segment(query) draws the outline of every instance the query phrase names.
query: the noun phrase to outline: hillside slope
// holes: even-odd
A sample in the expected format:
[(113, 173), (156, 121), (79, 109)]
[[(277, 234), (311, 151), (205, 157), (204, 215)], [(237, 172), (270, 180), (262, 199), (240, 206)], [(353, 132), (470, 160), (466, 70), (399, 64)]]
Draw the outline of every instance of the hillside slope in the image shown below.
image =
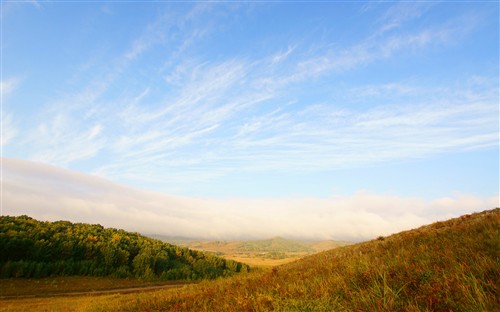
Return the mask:
[(323, 252), (274, 269), (212, 282), (205, 282), (176, 291), (170, 291), (158, 295), (136, 299), (133, 304), (122, 305), (118, 302), (112, 306), (118, 310), (132, 311), (145, 310), (186, 311), (409, 311), (497, 311), (500, 307), (500, 208), (465, 216), (367, 242)]
[(248, 272), (248, 266), (234, 261), (172, 245), (133, 233), (101, 226), (64, 221), (50, 222), (41, 222), (26, 216), (13, 217), (0, 216), (0, 277), (41, 277), (57, 275), (75, 275), (129, 277), (170, 280), (175, 279), (205, 279), (231, 275), (241, 271)]

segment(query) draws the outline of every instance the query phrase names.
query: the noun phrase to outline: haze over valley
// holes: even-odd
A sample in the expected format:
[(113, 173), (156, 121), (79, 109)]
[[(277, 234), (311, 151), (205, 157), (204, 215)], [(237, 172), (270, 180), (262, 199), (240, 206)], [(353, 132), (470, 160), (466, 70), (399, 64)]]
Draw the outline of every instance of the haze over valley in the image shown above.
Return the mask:
[(263, 239), (278, 236), (302, 240), (330, 240), (361, 241), (392, 233), (477, 210), (489, 209), (495, 205), (496, 197), (486, 198), (458, 195), (454, 197), (445, 197), (427, 201), (419, 198), (377, 195), (366, 192), (359, 192), (350, 196), (323, 198), (306, 197), (288, 198), (246, 198), (218, 199), (174, 196), (125, 186), (97, 177), (37, 163), (5, 158), (3, 162), (3, 213), (7, 215), (28, 215), (41, 220), (82, 222), (124, 229), (143, 233), (196, 238), (237, 240), (246, 239)]

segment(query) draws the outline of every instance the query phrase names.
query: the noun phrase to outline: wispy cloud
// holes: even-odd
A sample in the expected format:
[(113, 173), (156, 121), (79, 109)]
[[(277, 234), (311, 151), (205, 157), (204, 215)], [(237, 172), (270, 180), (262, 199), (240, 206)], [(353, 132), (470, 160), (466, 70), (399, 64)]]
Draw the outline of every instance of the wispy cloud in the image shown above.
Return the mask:
[(396, 29), (402, 25), (418, 18), (421, 16), (433, 6), (437, 3), (430, 2), (400, 2), (390, 6), (389, 7), (376, 23), (379, 24), (379, 28), (375, 34), (378, 36), (382, 35), (387, 32)]
[(18, 78), (11, 78), (9, 79), (8, 79), (0, 81), (0, 85), (2, 94), (4, 98), (9, 96), (18, 86), (20, 82), (20, 79)]
[(3, 158), (4, 170), (4, 213), (10, 215), (26, 214), (44, 220), (69, 220), (75, 222), (99, 223), (107, 226), (145, 233), (193, 237), (232, 239), (251, 238), (267, 238), (278, 235), (300, 239), (338, 239), (355, 241), (368, 239), (416, 227), (428, 223), (498, 206), (498, 197), (484, 198), (461, 194), (429, 200), (417, 198), (380, 195), (364, 192), (359, 192), (351, 196), (326, 198), (258, 199), (233, 199), (221, 200), (180, 197), (139, 190), (117, 184), (95, 177), (36, 163)]
[(38, 151), (31, 156), (33, 160), (49, 163), (56, 163), (65, 166), (72, 162), (80, 160), (88, 159), (94, 156), (104, 147), (106, 142), (104, 138), (100, 135), (103, 128), (100, 124), (87, 127), (82, 126), (75, 128), (72, 120), (67, 120), (65, 115), (59, 115), (49, 123), (45, 123), (38, 126), (36, 134), (29, 139), (34, 146), (39, 145)]
[(15, 137), (18, 132), (18, 131), (15, 127), (13, 122), (13, 118), (11, 114), (3, 114), (2, 117), (3, 117), (2, 124), (2, 131), (0, 145), (3, 146), (8, 145), (13, 138)]
[[(165, 168), (165, 172), (192, 166), (212, 167), (223, 162), (220, 172), (230, 169), (253, 170), (317, 170), (348, 167), (403, 158), (422, 157), (452, 150), (490, 147), (495, 146), (495, 99), (470, 90), (471, 101), (465, 101), (453, 91), (410, 84), (403, 85), (396, 82), (382, 85), (357, 87), (365, 89), (365, 95), (357, 93), (365, 100), (376, 93), (380, 95), (401, 96), (413, 95), (413, 100), (403, 99), (405, 103), (387, 104), (381, 103), (361, 113), (357, 110), (343, 109), (340, 115), (338, 105), (324, 104), (320, 114), (309, 113), (309, 118), (304, 119), (302, 110), (279, 109), (286, 107), (284, 91), (311, 78), (374, 62), (408, 46), (422, 47), (432, 41), (430, 31), (404, 37), (392, 38), (378, 45), (382, 48), (357, 46), (343, 52), (336, 58), (328, 54), (297, 62), (296, 71), (283, 75), (280, 69), (277, 74), (270, 73), (265, 61), (250, 63), (243, 60), (230, 60), (219, 64), (189, 62), (176, 71), (176, 85), (181, 86), (174, 97), (170, 96), (152, 106), (144, 106), (148, 95), (142, 92), (134, 103), (121, 113), (124, 121), (131, 125), (132, 131), (123, 133), (122, 137), (112, 146), (117, 152), (115, 165), (103, 167), (97, 171), (112, 177), (119, 176), (124, 169), (130, 172), (136, 168), (136, 179), (145, 168), (152, 166)], [(418, 95), (416, 90), (425, 90), (428, 99), (433, 97), (432, 103)], [(290, 48), (283, 56), (294, 52)], [(276, 56), (270, 56), (276, 65)], [(474, 97), (484, 98), (477, 102)]]
[[(205, 52), (210, 46), (209, 39), (222, 29), (219, 24), (229, 23), (233, 7), (202, 3), (180, 13), (173, 10), (159, 14), (108, 64), (103, 64), (104, 70), (90, 79), (81, 89), (55, 98), (40, 109), (40, 118), (22, 133), (23, 139), (15, 144), (27, 151), (24, 158), (70, 167), (84, 160), (93, 160), (91, 171), (119, 181), (149, 181), (154, 184), (171, 185), (202, 179), (214, 179), (230, 172), (257, 171), (317, 171), (359, 166), (398, 159), (427, 157), (445, 152), (494, 147), (498, 144), (498, 81), (489, 77), (478, 78), (476, 74), (458, 77), (452, 81), (443, 81), (441, 85), (415, 81), (412, 77), (388, 78), (380, 82), (342, 82), (351, 74), (363, 75), (362, 70), (380, 64), (391, 64), (391, 60), (403, 55), (409, 59), (437, 48), (446, 49), (447, 45), (469, 34), (474, 28), (474, 18), (449, 18), (434, 24), (413, 24), (434, 7), (432, 3), (405, 3), (389, 6), (374, 23), (374, 27), (363, 36), (340, 46), (330, 42), (311, 47), (301, 38), (290, 39), (285, 46), (275, 45), (257, 55), (249, 52), (222, 53), (214, 58), (207, 57)], [(2, 82), (2, 88), (10, 89), (15, 82)], [(151, 59), (144, 70), (143, 59)]]
[(21, 80), (18, 78), (11, 78), (4, 80), (0, 81), (1, 94), (2, 98), (2, 127), (1, 140), (0, 144), (2, 147), (9, 144), (18, 132), (18, 130), (15, 125), (13, 114), (7, 110), (9, 96), (14, 93), (19, 86)]

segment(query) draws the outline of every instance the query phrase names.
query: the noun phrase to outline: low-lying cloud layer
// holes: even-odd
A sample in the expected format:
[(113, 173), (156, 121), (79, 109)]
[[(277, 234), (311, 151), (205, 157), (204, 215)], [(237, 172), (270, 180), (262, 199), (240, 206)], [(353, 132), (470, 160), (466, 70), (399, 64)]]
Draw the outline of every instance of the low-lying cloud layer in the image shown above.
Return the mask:
[(469, 195), (456, 195), (428, 201), (418, 198), (389, 196), (360, 192), (353, 195), (327, 198), (247, 199), (212, 199), (180, 197), (136, 189), (118, 184), (93, 176), (28, 161), (3, 158), (2, 215), (28, 215), (41, 220), (68, 220), (74, 222), (97, 223), (107, 226), (149, 234), (226, 239), (265, 238), (279, 235), (290, 238), (315, 240), (324, 239), (336, 239), (358, 241), (392, 233), (467, 213), (489, 209), (499, 205), (498, 196), (490, 198), (480, 198)]

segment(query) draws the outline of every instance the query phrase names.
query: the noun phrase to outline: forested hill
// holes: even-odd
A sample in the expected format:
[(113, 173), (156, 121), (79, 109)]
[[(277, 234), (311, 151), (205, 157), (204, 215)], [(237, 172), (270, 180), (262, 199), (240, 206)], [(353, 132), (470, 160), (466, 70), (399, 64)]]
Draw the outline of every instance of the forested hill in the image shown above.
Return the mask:
[(27, 216), (0, 216), (0, 277), (42, 277), (54, 275), (79, 275), (129, 277), (135, 277), (148, 279), (181, 280), (211, 279), (222, 276), (229, 276), (239, 272), (245, 272), (249, 269), (247, 265), (189, 249), (176, 246), (138, 234), (94, 224), (72, 223), (67, 221), (47, 222), (38, 221)]

